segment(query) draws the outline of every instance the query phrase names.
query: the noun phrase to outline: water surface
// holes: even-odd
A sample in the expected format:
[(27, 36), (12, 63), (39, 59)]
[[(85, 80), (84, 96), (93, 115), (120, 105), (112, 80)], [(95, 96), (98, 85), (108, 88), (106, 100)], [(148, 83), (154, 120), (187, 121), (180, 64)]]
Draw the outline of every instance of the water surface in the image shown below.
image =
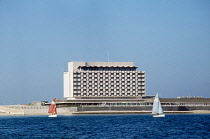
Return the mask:
[(98, 138), (110, 139), (113, 138), (126, 138), (130, 139), (147, 138), (210, 138), (210, 114), (204, 115), (168, 115), (164, 118), (153, 118), (152, 115), (93, 115), (59, 116), (56, 118), (49, 118), (46, 116), (0, 116), (0, 138), (70, 138), (75, 139)]

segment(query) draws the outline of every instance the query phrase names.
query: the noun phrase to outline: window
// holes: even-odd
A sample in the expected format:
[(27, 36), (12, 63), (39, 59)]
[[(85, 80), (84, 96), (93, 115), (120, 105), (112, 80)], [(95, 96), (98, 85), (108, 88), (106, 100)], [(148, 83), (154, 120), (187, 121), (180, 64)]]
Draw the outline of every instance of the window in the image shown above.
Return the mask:
[(138, 79), (144, 79), (144, 77), (138, 77)]
[(80, 89), (74, 89), (74, 91), (80, 91)]
[(79, 88), (81, 86), (79, 85), (75, 85), (73, 86)]
[(80, 75), (80, 73), (76, 73), (78, 72), (74, 73), (74, 75)]

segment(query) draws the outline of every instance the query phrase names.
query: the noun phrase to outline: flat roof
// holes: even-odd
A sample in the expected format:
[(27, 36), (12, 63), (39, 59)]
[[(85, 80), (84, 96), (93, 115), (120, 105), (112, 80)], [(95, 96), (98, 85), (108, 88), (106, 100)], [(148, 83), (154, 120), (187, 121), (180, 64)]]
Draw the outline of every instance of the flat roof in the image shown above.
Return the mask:
[(117, 67), (115, 66), (122, 67), (134, 67), (134, 62), (68, 62), (71, 63), (77, 66), (77, 67), (81, 66), (79, 67)]
[(128, 68), (139, 68), (135, 66), (110, 66), (106, 65), (108, 66), (104, 65), (102, 66), (78, 66), (81, 67), (118, 67), (123, 68), (121, 67)]

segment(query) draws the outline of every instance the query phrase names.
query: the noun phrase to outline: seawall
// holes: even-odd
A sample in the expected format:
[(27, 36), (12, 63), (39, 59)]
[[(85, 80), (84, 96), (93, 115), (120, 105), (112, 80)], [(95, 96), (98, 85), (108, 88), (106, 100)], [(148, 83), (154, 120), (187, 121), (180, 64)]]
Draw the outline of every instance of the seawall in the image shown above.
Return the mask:
[[(3, 106), (0, 106), (0, 115), (49, 115), (48, 110), (49, 106), (27, 106), (11, 105), (7, 105)], [(57, 111), (58, 115), (71, 115), (73, 111), (74, 112), (77, 112), (77, 107), (64, 107), (62, 108), (57, 108)]]
[[(57, 108), (57, 111), (58, 115), (62, 115), (81, 114), (151, 114), (152, 108), (152, 106), (114, 106), (110, 107), (106, 106), (89, 106), (87, 107), (65, 107)], [(48, 106), (33, 107), (29, 106), (24, 106), (12, 105), (10, 106), (0, 106), (0, 115), (49, 115), (48, 112)], [(163, 106), (163, 109), (166, 114), (194, 114), (192, 113), (201, 114), (210, 114), (210, 106)]]
[[(83, 111), (150, 111), (152, 110), (152, 106), (135, 106), (125, 107), (121, 106), (120, 108), (120, 106), (116, 107), (117, 106), (111, 107), (103, 106), (99, 107), (101, 106), (94, 107), (88, 106), (90, 107), (78, 107), (78, 112)], [(210, 106), (162, 106), (164, 111), (190, 111), (201, 110), (205, 110), (210, 111)]]

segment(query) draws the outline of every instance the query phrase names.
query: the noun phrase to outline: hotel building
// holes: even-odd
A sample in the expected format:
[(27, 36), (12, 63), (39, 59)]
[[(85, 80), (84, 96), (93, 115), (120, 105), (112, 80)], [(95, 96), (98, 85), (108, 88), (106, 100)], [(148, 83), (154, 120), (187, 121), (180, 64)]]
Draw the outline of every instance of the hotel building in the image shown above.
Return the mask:
[(137, 71), (138, 67), (134, 66), (134, 62), (68, 62), (68, 71), (64, 73), (64, 97), (67, 98), (83, 98), (81, 99), (90, 98), (132, 98), (140, 98), (146, 95), (145, 80), (145, 71)]

